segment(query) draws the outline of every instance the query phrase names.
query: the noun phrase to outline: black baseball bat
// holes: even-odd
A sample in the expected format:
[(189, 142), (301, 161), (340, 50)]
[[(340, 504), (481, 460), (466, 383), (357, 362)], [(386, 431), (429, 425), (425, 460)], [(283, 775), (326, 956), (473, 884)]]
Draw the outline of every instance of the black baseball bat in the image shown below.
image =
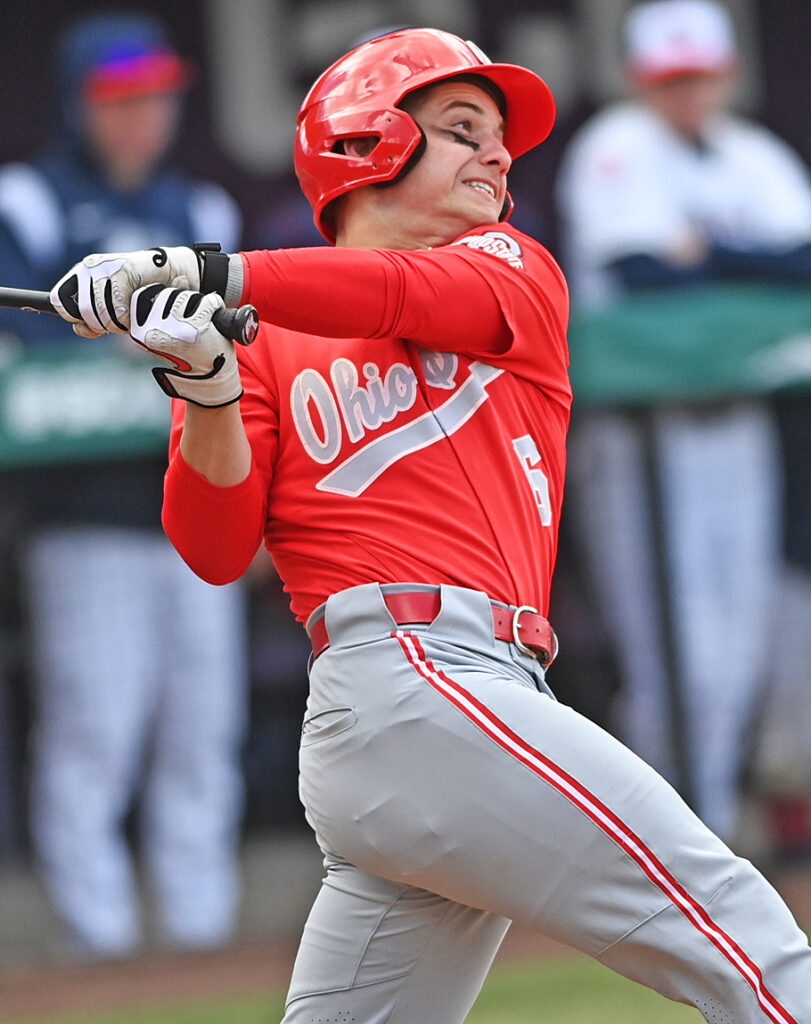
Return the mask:
[[(237, 309), (227, 308), (217, 309), (212, 317), (212, 323), (221, 334), (242, 345), (251, 344), (255, 339), (259, 322), (257, 311), (252, 305), (246, 304)], [(56, 314), (48, 292), (4, 287), (0, 287), (0, 307), (13, 308), (23, 310)]]

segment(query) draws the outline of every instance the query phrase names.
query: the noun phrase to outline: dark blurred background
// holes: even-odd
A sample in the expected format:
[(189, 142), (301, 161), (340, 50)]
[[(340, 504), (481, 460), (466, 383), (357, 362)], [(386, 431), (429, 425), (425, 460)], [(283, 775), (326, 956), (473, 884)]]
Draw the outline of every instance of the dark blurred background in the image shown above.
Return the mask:
[[(558, 242), (551, 188), (562, 150), (574, 130), (602, 103), (623, 93), (618, 31), (627, 0), (283, 0), (144, 0), (139, 5), (105, 4), (105, 10), (139, 9), (161, 17), (179, 50), (193, 61), (197, 75), (176, 160), (192, 174), (221, 182), (238, 201), (245, 219), (245, 248), (320, 243), (291, 171), (294, 122), (299, 103), (318, 72), (364, 34), (392, 26), (423, 24), (446, 29), (476, 41), (493, 59), (524, 63), (546, 77), (559, 102), (559, 122), (549, 142), (517, 163), (511, 174), (517, 225), (533, 233), (555, 251)], [(289, 615), (279, 583), (272, 578), (253, 588), (251, 612), (252, 650), (251, 726), (244, 758), (248, 791), (246, 831), (304, 825), (295, 787), (298, 726), (305, 696), (306, 641)], [(738, 92), (738, 108), (762, 120), (811, 161), (811, 61), (811, 16), (806, 0), (730, 0), (746, 61)], [(0, 163), (32, 157), (56, 132), (54, 47), (61, 30), (78, 15), (101, 7), (86, 0), (29, 0), (24, 4), (4, 4), (0, 88), (4, 97)], [(576, 560), (564, 528), (556, 598), (559, 628), (569, 640), (567, 663), (556, 674), (556, 683), (567, 679), (565, 698), (599, 721), (612, 680), (579, 587)], [(12, 573), (4, 573), (1, 597), (6, 667), (15, 683), (0, 711), (16, 740), (0, 769), (7, 783), (23, 770), (27, 713), (25, 649)], [(15, 472), (5, 471), (2, 499), (5, 545), (14, 544)], [(25, 850), (24, 826), (15, 839), (7, 834), (0, 848), (12, 857)], [(24, 785), (5, 789), (24, 803)], [(598, 684), (590, 668), (602, 661)], [(21, 805), (11, 817), (23, 822)]]
[[(199, 77), (188, 107), (188, 119), (179, 158), (195, 175), (221, 180), (243, 206), (248, 232), (247, 244), (264, 245), (300, 233), (306, 238), (308, 225), (286, 207), (298, 194), (290, 173), (294, 119), (298, 105), (318, 72), (363, 34), (391, 26), (424, 24), (453, 31), (477, 42), (492, 59), (522, 62), (542, 74), (553, 88), (559, 107), (558, 125), (548, 143), (516, 165), (511, 180), (518, 199), (517, 217), (554, 241), (551, 183), (556, 161), (569, 135), (596, 106), (621, 93), (623, 86), (619, 50), (619, 27), (627, 0), (289, 0), (172, 0), (146, 0), (138, 5), (106, 5), (106, 9), (141, 9), (162, 17), (180, 50), (194, 61)], [(807, 115), (811, 81), (811, 15), (805, 0), (733, 0), (728, 4), (735, 18), (745, 58), (737, 105), (760, 119), (795, 146), (807, 161), (811, 158), (811, 118)], [(5, 96), (0, 161), (27, 158), (56, 131), (53, 91), (54, 43), (62, 28), (77, 15), (102, 6), (85, 0), (31, 0), (23, 5), (5, 4), (0, 85)]]

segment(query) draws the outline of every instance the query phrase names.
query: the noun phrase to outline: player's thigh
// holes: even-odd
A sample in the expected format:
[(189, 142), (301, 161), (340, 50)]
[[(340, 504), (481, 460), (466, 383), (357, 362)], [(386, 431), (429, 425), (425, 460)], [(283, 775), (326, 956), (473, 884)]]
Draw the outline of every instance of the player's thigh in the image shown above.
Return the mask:
[(284, 1024), (309, 1024), (313, 1021), (356, 1021), (363, 1024), (461, 1024), (478, 993), (509, 924), (503, 918), (448, 901), (429, 892), (377, 878), (347, 864), (333, 861), (306, 924), (291, 981)]
[(422, 667), (390, 657), (386, 680), (351, 651), (345, 669), (359, 681), (355, 693), (346, 693), (348, 711), (319, 739), (303, 739), (302, 794), (323, 846), (373, 874), (433, 891), (450, 899), (530, 924), (594, 956), (670, 902), (672, 894), (649, 875), (649, 859), (675, 860), (686, 847), (698, 852), (679, 865), (700, 897), (709, 898), (726, 881), (730, 852), (701, 825), (671, 788), (642, 761), (595, 724), (531, 686), (531, 679), (486, 659), (478, 662), (423, 636)]
[[(322, 724), (302, 740), (302, 794), (323, 845), (369, 873), (527, 924), (634, 977), (644, 959), (644, 980), (666, 994), (690, 1002), (716, 999), (759, 1012), (751, 979), (762, 975), (773, 981), (777, 997), (803, 1005), (811, 967), (807, 941), (776, 894), (749, 863), (738, 858), (697, 819), (671, 787), (634, 754), (588, 720), (528, 684), (530, 677), (422, 634), (414, 657), (398, 664), (388, 640), (377, 645), (375, 659), (349, 648), (325, 668), (336, 702)], [(730, 949), (746, 949), (746, 956), (729, 958)]]

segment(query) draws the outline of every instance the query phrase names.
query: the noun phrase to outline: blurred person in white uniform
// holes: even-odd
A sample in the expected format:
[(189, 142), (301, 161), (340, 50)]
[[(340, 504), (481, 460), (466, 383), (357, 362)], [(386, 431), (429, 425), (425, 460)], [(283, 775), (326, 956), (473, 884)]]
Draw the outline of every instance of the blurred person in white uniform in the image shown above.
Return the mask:
[[(781, 455), (772, 414), (766, 402), (744, 399), (700, 404), (662, 404), (647, 425), (623, 410), (575, 413), (571, 442), (570, 481), (592, 577), (617, 643), (623, 684), (614, 727), (634, 750), (690, 793), (694, 807), (712, 829), (728, 840), (736, 833), (742, 775), (756, 709), (768, 680), (775, 590), (780, 565)], [(575, 134), (561, 167), (558, 189), (566, 266), (576, 309), (601, 309), (625, 294), (646, 289), (683, 289), (686, 303), (692, 287), (719, 280), (811, 282), (811, 190), (805, 165), (787, 145), (764, 128), (729, 111), (739, 53), (729, 12), (711, 0), (652, 0), (630, 9), (625, 22), (626, 64), (633, 97), (598, 112)], [(647, 430), (652, 430), (669, 612), (657, 591), (651, 502), (645, 468)], [(664, 631), (670, 614), (689, 783), (678, 779)]]

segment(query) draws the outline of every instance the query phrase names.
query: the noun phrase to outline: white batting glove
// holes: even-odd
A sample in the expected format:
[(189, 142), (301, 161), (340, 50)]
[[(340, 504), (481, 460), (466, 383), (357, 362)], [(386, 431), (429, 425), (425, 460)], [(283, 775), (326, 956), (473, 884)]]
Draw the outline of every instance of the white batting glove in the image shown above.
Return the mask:
[(59, 280), (50, 292), (51, 303), (60, 316), (72, 323), (74, 332), (82, 337), (96, 337), (105, 332), (129, 333), (130, 323), (130, 302), (135, 289), (152, 284), (198, 291), (200, 287), (200, 265), (195, 251), (190, 247), (172, 247), (121, 253), (92, 254), (87, 256)]
[(134, 291), (130, 306), (131, 337), (141, 346), (171, 365), (171, 369), (153, 368), (153, 374), (165, 394), (211, 408), (225, 406), (238, 400), (243, 392), (239, 375), (234, 343), (222, 335), (212, 324), (212, 317), (216, 310), (224, 307), (224, 300), (216, 292), (205, 295), (195, 291), (163, 288), (159, 285), (151, 285)]

